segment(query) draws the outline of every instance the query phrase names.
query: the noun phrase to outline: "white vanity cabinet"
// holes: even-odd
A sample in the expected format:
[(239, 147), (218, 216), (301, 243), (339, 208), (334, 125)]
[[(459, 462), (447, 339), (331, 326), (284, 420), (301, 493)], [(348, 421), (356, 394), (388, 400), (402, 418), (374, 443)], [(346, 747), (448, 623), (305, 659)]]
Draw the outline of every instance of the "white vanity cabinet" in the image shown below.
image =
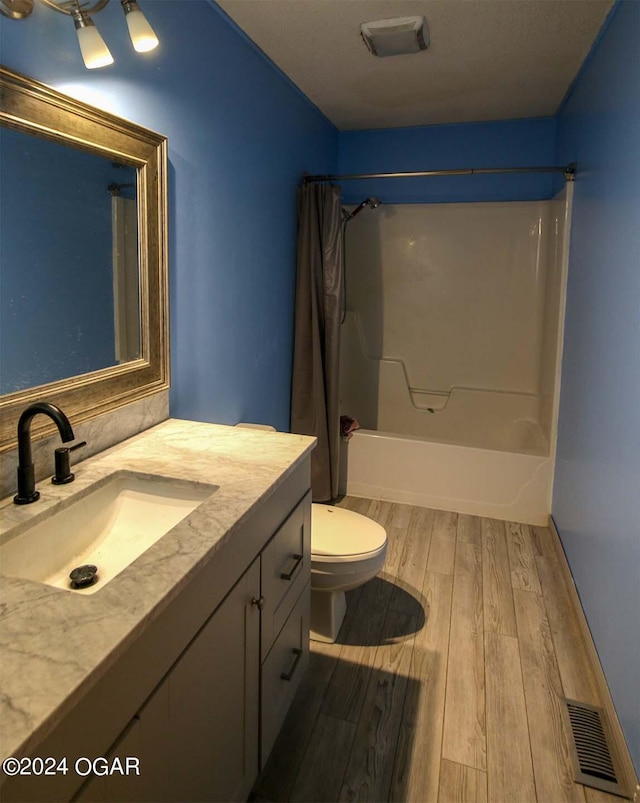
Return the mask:
[(29, 755), (68, 757), (70, 768), (77, 756), (119, 758), (125, 768), (127, 756), (139, 759), (140, 774), (81, 777), (72, 772), (53, 778), (11, 778), (1, 785), (1, 801), (101, 801), (245, 801), (269, 753), (308, 661), (311, 500), (308, 457), (283, 479), (271, 495), (240, 521), (226, 539), (108, 667), (102, 669), (89, 691), (67, 706), (67, 712), (42, 740), (33, 739)]
[(306, 496), (285, 520), (146, 701), (108, 753), (110, 761), (117, 756), (125, 767), (127, 757), (139, 758), (140, 775), (93, 777), (84, 784), (74, 800), (89, 803), (184, 801), (245, 801), (269, 754), (308, 662), (310, 578), (310, 495)]

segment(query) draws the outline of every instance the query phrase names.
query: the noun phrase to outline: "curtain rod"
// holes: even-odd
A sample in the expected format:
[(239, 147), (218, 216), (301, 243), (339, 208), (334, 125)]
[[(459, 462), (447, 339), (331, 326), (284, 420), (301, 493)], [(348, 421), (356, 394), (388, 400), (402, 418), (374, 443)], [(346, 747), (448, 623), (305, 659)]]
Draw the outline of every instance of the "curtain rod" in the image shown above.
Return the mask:
[(474, 168), (439, 170), (427, 171), (384, 173), (339, 175), (307, 175), (302, 178), (304, 184), (317, 182), (347, 180), (418, 177), (489, 174), (535, 172), (551, 172), (562, 173), (567, 181), (573, 181), (576, 173), (576, 163), (570, 163), (565, 166), (520, 167), (504, 168)]

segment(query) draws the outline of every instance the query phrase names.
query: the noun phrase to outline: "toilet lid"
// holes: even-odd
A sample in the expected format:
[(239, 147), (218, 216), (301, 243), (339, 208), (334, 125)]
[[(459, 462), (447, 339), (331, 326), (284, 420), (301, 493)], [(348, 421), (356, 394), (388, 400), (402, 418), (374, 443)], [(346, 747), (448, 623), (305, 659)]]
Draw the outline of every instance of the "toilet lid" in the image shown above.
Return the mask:
[(372, 557), (385, 549), (387, 540), (386, 531), (381, 525), (366, 517), (353, 511), (320, 504), (312, 504), (311, 552), (313, 560), (351, 560), (368, 557)]

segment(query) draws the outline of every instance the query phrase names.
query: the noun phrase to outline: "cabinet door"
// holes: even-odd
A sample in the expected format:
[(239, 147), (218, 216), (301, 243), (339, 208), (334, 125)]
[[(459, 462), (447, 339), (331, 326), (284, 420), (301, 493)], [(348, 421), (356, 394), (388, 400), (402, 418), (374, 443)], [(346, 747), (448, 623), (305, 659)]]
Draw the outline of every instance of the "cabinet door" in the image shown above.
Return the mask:
[(259, 560), (257, 558), (188, 647), (164, 680), (147, 701), (128, 730), (112, 752), (119, 757), (134, 756), (139, 758), (140, 777), (107, 778), (84, 787), (78, 800), (159, 801), (234, 801), (246, 799), (258, 773), (259, 671), (259, 610), (251, 604), (252, 598), (259, 596), (260, 582)]

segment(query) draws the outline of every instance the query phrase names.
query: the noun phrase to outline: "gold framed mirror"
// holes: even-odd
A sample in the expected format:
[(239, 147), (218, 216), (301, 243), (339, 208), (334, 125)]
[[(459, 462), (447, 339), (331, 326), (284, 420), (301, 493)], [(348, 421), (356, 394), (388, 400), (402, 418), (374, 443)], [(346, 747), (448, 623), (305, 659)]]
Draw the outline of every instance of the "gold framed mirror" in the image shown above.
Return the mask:
[[(20, 213), (28, 222), (28, 232), (14, 235), (14, 249), (4, 248), (0, 268), (0, 283), (5, 276), (3, 316), (16, 318), (6, 332), (2, 349), (18, 363), (20, 378), (6, 385), (0, 398), (0, 452), (17, 446), (17, 421), (22, 410), (35, 400), (46, 400), (63, 408), (73, 425), (170, 387), (169, 372), (167, 244), (167, 139), (161, 135), (69, 97), (26, 76), (0, 66), (0, 123), (8, 140), (15, 136), (28, 145), (24, 155), (30, 158), (44, 140), (51, 144), (52, 152), (43, 158), (61, 163), (62, 148), (75, 152), (81, 165), (95, 157), (105, 165), (119, 169), (131, 182), (105, 184), (101, 189), (114, 195), (114, 187), (133, 187), (133, 237), (134, 287), (116, 289), (90, 293), (85, 289), (74, 298), (74, 287), (82, 284), (83, 273), (71, 279), (51, 257), (39, 269), (46, 285), (65, 282), (63, 302), (54, 313), (54, 320), (63, 321), (88, 300), (86, 296), (109, 296), (111, 319), (119, 296), (128, 298), (126, 316), (133, 317), (134, 338), (124, 347), (122, 330), (125, 313), (115, 314), (114, 357), (94, 365), (90, 360), (80, 361), (56, 375), (44, 370), (33, 374), (28, 355), (39, 351), (37, 343), (49, 338), (61, 355), (79, 350), (59, 333), (53, 325), (39, 332), (36, 322), (42, 323), (43, 315), (30, 303), (43, 279), (7, 277), (10, 271), (23, 275), (26, 271), (13, 265), (11, 255), (23, 256), (21, 244), (44, 235), (28, 197), (21, 199)], [(42, 437), (53, 430), (47, 418), (39, 415), (33, 422), (32, 438)], [(13, 167), (13, 181), (20, 183), (22, 167), (36, 159), (8, 158), (4, 165)], [(80, 269), (85, 273), (97, 269), (98, 259), (84, 260)], [(26, 351), (22, 339), (35, 338), (36, 347)], [(45, 181), (41, 190), (31, 190), (51, 197)], [(86, 227), (73, 219), (77, 232), (85, 232)], [(40, 355), (39, 363), (51, 363), (51, 358)], [(48, 256), (53, 254), (48, 245), (40, 252)], [(113, 254), (119, 251), (113, 231)], [(15, 290), (17, 280), (23, 280), (24, 288)], [(79, 210), (87, 204), (84, 200), (77, 200)], [(75, 327), (87, 339), (79, 322)], [(48, 206), (63, 206), (57, 199)], [(101, 315), (90, 313), (94, 323)], [(97, 215), (89, 208), (89, 219)], [(15, 309), (6, 305), (15, 300)], [(74, 260), (61, 258), (65, 264)]]

